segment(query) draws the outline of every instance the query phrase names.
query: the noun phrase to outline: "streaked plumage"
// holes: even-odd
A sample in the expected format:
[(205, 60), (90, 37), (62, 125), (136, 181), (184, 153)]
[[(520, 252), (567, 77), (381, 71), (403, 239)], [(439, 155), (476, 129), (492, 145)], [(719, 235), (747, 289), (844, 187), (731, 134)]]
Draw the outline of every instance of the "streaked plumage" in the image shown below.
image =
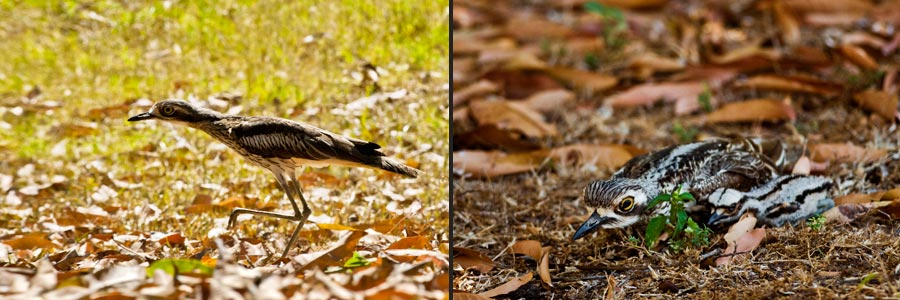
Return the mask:
[[(242, 214), (261, 215), (299, 221), (282, 256), (286, 256), (296, 239), (297, 235), (311, 212), (308, 207), (295, 176), (295, 169), (302, 166), (319, 167), (334, 165), (365, 167), (384, 170), (410, 177), (417, 177), (420, 171), (386, 157), (377, 144), (336, 134), (308, 124), (280, 118), (227, 115), (211, 110), (194, 106), (182, 100), (165, 100), (154, 104), (148, 112), (131, 117), (128, 121), (137, 121), (149, 119), (157, 119), (189, 126), (203, 131), (225, 144), (254, 164), (270, 170), (291, 202), (294, 211), (292, 215), (238, 208), (232, 211), (229, 221), (229, 228), (233, 225), (237, 217)], [(298, 206), (292, 194), (296, 194), (300, 198), (303, 210)]]
[[(667, 202), (654, 207), (653, 211), (644, 211), (650, 199), (661, 193), (669, 193), (680, 184), (702, 202), (710, 192), (721, 187), (726, 187), (746, 191), (769, 180), (777, 175), (779, 164), (774, 162), (763, 152), (764, 148), (760, 142), (747, 139), (729, 140), (716, 139), (702, 142), (673, 146), (633, 158), (617, 171), (610, 179), (593, 181), (584, 190), (585, 201), (594, 211), (590, 218), (580, 226), (572, 239), (577, 239), (598, 228), (621, 228), (646, 220), (654, 215), (665, 214), (670, 210)], [(698, 203), (687, 203), (685, 207), (689, 208)]]
[(733, 189), (721, 188), (711, 193), (708, 200), (710, 204), (712, 213), (708, 224), (715, 226), (725, 226), (735, 222), (743, 215), (748, 212), (753, 212), (756, 216), (759, 223), (775, 227), (779, 227), (787, 223), (795, 223), (821, 213), (834, 206), (834, 202), (828, 195), (833, 183), (830, 179), (818, 176), (792, 175), (785, 175), (777, 178), (748, 192), (743, 192)]

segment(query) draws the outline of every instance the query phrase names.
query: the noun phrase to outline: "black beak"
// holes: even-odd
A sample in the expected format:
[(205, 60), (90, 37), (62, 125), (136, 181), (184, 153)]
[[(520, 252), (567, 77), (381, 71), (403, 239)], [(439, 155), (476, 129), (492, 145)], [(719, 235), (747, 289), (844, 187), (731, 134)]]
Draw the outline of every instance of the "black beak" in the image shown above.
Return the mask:
[(716, 223), (725, 218), (725, 215), (720, 214), (715, 212), (713, 212), (710, 216), (707, 222), (708, 225), (716, 225)]
[(132, 122), (150, 119), (156, 118), (153, 115), (148, 112), (144, 112), (146, 113), (141, 113), (137, 115), (133, 116), (128, 119), (129, 122)]
[(595, 210), (590, 217), (582, 224), (573, 236), (572, 239), (575, 240), (579, 239), (599, 228), (611, 218), (602, 216), (600, 216)]

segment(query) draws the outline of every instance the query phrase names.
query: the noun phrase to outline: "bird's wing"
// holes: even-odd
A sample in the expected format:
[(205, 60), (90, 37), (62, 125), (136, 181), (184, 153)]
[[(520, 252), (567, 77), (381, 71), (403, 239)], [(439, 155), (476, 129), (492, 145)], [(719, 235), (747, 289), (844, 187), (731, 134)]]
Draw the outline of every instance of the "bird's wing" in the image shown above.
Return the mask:
[(703, 165), (699, 178), (705, 178), (692, 186), (695, 188), (711, 191), (723, 187), (736, 189), (742, 191), (748, 191), (752, 188), (762, 185), (778, 175), (776, 169), (767, 160), (760, 158), (759, 153), (740, 151), (729, 151), (713, 155), (707, 163)]
[(238, 144), (251, 153), (265, 157), (296, 158), (311, 160), (341, 159), (355, 162), (363, 158), (371, 156), (384, 156), (376, 149), (381, 148), (376, 144), (346, 137), (306, 124), (282, 119), (270, 118), (256, 118), (244, 121), (231, 128), (231, 132)]

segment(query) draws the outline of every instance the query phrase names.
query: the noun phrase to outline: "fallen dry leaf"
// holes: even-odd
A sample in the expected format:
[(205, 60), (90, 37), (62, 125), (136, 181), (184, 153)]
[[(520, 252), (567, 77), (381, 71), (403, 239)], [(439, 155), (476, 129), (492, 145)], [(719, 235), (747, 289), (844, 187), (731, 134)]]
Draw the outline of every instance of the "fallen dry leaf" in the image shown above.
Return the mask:
[(521, 41), (529, 41), (537, 39), (562, 39), (574, 35), (574, 30), (570, 27), (533, 15), (524, 15), (507, 20), (505, 28), (505, 32), (510, 35)]
[(782, 100), (768, 99), (753, 99), (744, 101), (728, 103), (716, 110), (706, 116), (706, 122), (713, 123), (744, 122), (777, 121), (783, 121), (787, 120), (792, 121), (796, 119), (796, 113), (790, 103), (789, 99)]
[(828, 161), (842, 163), (861, 163), (877, 161), (887, 155), (887, 151), (882, 149), (871, 149), (865, 148), (848, 143), (840, 144), (833, 143), (811, 145), (809, 148), (811, 161), (823, 162)]
[(614, 95), (606, 99), (604, 104), (614, 108), (623, 107), (647, 105), (651, 105), (659, 100), (676, 101), (680, 103), (689, 104), (694, 103), (676, 110), (676, 114), (684, 114), (692, 112), (699, 108), (699, 104), (697, 100), (698, 95), (704, 91), (706, 87), (704, 82), (695, 81), (693, 82), (669, 83), (648, 83), (635, 86), (623, 92)]
[(610, 169), (615, 169), (623, 165), (635, 155), (640, 154), (640, 150), (629, 146), (612, 144), (606, 145), (580, 144), (575, 144), (551, 149), (549, 154), (552, 159), (567, 165), (576, 165), (580, 166), (589, 165)]
[(479, 295), (480, 294), (475, 294), (463, 292), (455, 292), (455, 291), (451, 294), (453, 294), (453, 299), (464, 300), (492, 300), (492, 298), (487, 297)]
[(806, 156), (802, 156), (795, 164), (792, 169), (792, 170), (791, 174), (802, 175), (809, 175), (811, 171), (811, 163), (808, 157)]
[(773, 2), (773, 12), (779, 27), (781, 30), (781, 37), (783, 42), (788, 45), (792, 45), (798, 43), (800, 40), (800, 30), (797, 18), (784, 4), (784, 0), (779, 0)]
[(875, 113), (887, 120), (894, 120), (897, 114), (898, 96), (895, 94), (888, 93), (883, 91), (873, 90), (868, 90), (866, 91), (860, 92), (854, 95), (853, 98), (858, 105), (867, 110)]
[(542, 248), (542, 253), (539, 265), (538, 266), (538, 272), (541, 279), (544, 284), (551, 288), (553, 287), (549, 269), (549, 258), (551, 246), (547, 246)]
[(548, 113), (565, 109), (567, 104), (575, 100), (575, 95), (573, 92), (563, 89), (550, 90), (542, 91), (532, 95), (523, 101), (521, 102), (534, 110), (543, 113)]
[(853, 193), (841, 196), (834, 199), (835, 205), (836, 206), (848, 204), (863, 204), (875, 202), (880, 200), (883, 192), (875, 192), (877, 193), (869, 194)]
[(494, 264), (491, 258), (478, 251), (462, 247), (453, 247), (453, 256), (452, 263), (457, 264), (466, 269), (472, 268), (479, 271), (480, 273), (485, 274), (494, 268)]
[(59, 247), (47, 238), (45, 233), (37, 232), (33, 232), (31, 233), (23, 234), (22, 236), (2, 241), (3, 244), (7, 244), (15, 250), (28, 250), (37, 248), (46, 249), (54, 249)]
[(351, 231), (343, 236), (340, 240), (334, 242), (332, 247), (327, 250), (314, 253), (310, 253), (299, 256), (294, 260), (298, 260), (305, 255), (310, 258), (299, 270), (304, 270), (314, 268), (324, 269), (329, 266), (338, 265), (347, 257), (351, 257), (353, 252), (356, 248), (357, 244), (361, 238), (368, 234), (364, 231)]
[(519, 277), (513, 279), (503, 284), (492, 289), (478, 294), (483, 297), (488, 297), (488, 298), (497, 296), (507, 294), (516, 290), (522, 286), (526, 284), (533, 278), (533, 272), (528, 272), (528, 273)]
[(531, 171), (539, 167), (541, 163), (545, 160), (548, 153), (547, 151), (539, 151), (519, 153), (507, 153), (499, 151), (462, 150), (453, 153), (453, 169), (471, 175), (481, 177), (490, 177), (513, 174)]
[(499, 86), (491, 82), (492, 81), (482, 79), (470, 85), (464, 87), (458, 91), (453, 92), (453, 105), (455, 106), (463, 104), (474, 97), (492, 93), (499, 91)]
[(827, 223), (846, 224), (864, 215), (876, 206), (877, 202), (872, 203), (856, 204), (849, 204), (837, 205), (822, 214), (825, 218)]
[(797, 76), (758, 75), (739, 82), (734, 85), (737, 88), (766, 89), (790, 92), (798, 92), (818, 94), (828, 96), (837, 96), (842, 90), (840, 85), (833, 83), (824, 81), (809, 77)]
[(865, 50), (858, 46), (846, 43), (839, 46), (841, 53), (848, 59), (855, 64), (863, 68), (871, 70), (878, 70), (878, 64)]
[(737, 256), (732, 254), (749, 252), (757, 248), (765, 237), (766, 233), (765, 228), (757, 228), (743, 235), (735, 242), (734, 247), (730, 246), (723, 252), (723, 256), (716, 259), (716, 265), (719, 266), (731, 263)]
[(827, 13), (837, 13), (845, 12), (859, 13), (871, 11), (872, 7), (872, 3), (867, 1), (847, 0), (791, 0), (789, 1), (783, 1), (785, 6), (792, 11), (808, 13), (816, 12)]
[(596, 92), (607, 90), (617, 85), (618, 79), (613, 76), (599, 73), (574, 69), (559, 67), (551, 67), (544, 70), (547, 74), (579, 89), (585, 89)]
[(518, 131), (530, 137), (537, 138), (553, 136), (557, 135), (557, 131), (555, 125), (545, 122), (541, 114), (533, 110), (524, 104), (500, 100), (493, 100), (489, 101), (475, 101), (470, 104), (470, 112), (474, 120), (481, 125), (493, 125), (500, 129)]
[(433, 250), (428, 238), (424, 236), (413, 236), (411, 237), (405, 237), (397, 241), (390, 245), (387, 249), (416, 249)]
[(734, 223), (729, 229), (727, 233), (725, 234), (724, 239), (728, 245), (726, 249), (732, 248), (734, 244), (740, 237), (749, 232), (756, 227), (757, 219), (753, 213), (747, 213), (740, 217), (738, 222)]
[(537, 261), (542, 258), (542, 246), (540, 242), (535, 240), (520, 240), (510, 246), (511, 253), (516, 254), (520, 254), (528, 256)]

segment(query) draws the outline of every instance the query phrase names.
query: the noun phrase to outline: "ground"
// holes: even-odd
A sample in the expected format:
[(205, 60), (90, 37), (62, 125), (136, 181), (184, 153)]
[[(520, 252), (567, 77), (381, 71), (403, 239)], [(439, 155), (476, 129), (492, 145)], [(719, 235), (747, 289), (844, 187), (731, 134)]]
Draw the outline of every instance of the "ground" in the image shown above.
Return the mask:
[[(602, 1), (599, 11), (579, 1), (500, 2), (490, 6), (478, 1), (454, 1), (453, 212), (454, 246), (485, 255), (486, 261), (462, 265), (454, 261), (454, 294), (472, 298), (530, 272), (535, 276), (523, 285), (491, 296), (497, 299), (623, 299), (646, 298), (679, 299), (767, 299), (900, 298), (900, 222), (875, 211), (846, 224), (831, 221), (818, 230), (806, 225), (768, 228), (760, 246), (729, 265), (715, 266), (702, 256), (725, 245), (722, 232), (714, 233), (708, 246), (693, 247), (678, 253), (663, 246), (649, 249), (639, 244), (642, 230), (603, 230), (574, 242), (570, 238), (589, 212), (581, 197), (583, 188), (592, 180), (608, 178), (620, 163), (604, 163), (610, 152), (575, 151), (574, 163), (553, 153), (569, 145), (586, 145), (583, 149), (608, 145), (628, 149), (652, 150), (712, 137), (752, 136), (781, 141), (809, 156), (812, 145), (852, 143), (866, 149), (884, 149), (879, 159), (814, 160), (813, 173), (832, 178), (836, 183), (833, 196), (889, 190), (900, 186), (900, 133), (897, 129), (896, 76), (898, 52), (879, 53), (880, 48), (865, 48), (878, 62), (875, 79), (829, 44), (825, 31), (860, 32), (863, 25), (814, 23), (810, 7), (789, 6), (802, 34), (788, 46), (785, 22), (777, 22), (780, 1), (739, 2), (730, 7), (714, 1), (689, 1), (682, 4), (650, 1)], [(826, 82), (837, 82), (841, 88), (835, 93), (797, 91), (789, 88), (748, 84), (751, 78), (769, 74), (788, 77), (809, 75)], [(716, 115), (728, 120), (713, 122), (713, 116), (732, 104), (760, 98), (788, 104), (795, 114), (761, 114), (752, 108)], [(532, 239), (549, 248), (549, 285), (538, 276), (541, 259), (512, 254), (515, 242)], [(682, 97), (673, 85), (663, 91), (646, 89), (645, 95), (618, 96), (644, 83), (690, 83), (691, 78), (701, 78), (709, 87)], [(865, 90), (879, 90), (894, 98), (884, 118), (853, 99), (855, 94)], [(813, 67), (793, 61), (789, 53), (799, 44), (826, 52), (826, 64)], [(498, 121), (479, 114), (473, 107), (486, 108), (486, 103), (511, 103), (525, 113)], [(624, 40), (618, 40), (604, 29), (618, 13), (629, 27)], [(752, 55), (733, 53), (735, 60), (720, 61), (746, 43), (779, 53), (776, 57), (759, 51)], [(819, 2), (816, 12), (828, 16), (836, 14), (832, 5), (848, 10), (846, 1)], [(876, 23), (880, 20), (872, 10), (886, 12), (887, 3), (865, 3), (867, 20)], [(713, 71), (730, 70), (739, 74), (719, 82)], [(682, 99), (702, 107), (678, 112)], [(714, 97), (710, 110), (702, 109), (703, 93)], [(582, 71), (576, 80), (559, 69)], [(737, 47), (714, 39), (734, 37)], [(885, 41), (898, 41), (894, 32), (884, 36)], [(487, 272), (477, 270), (487, 264), (494, 265)], [(456, 257), (473, 256), (456, 250)], [(600, 158), (598, 163), (586, 158), (593, 155)], [(651, 55), (672, 60), (650, 60)], [(654, 61), (647, 67), (640, 61)]]
[[(246, 297), (332, 297), (335, 293), (442, 299), (447, 283), (446, 264), (449, 241), (448, 164), (449, 2), (410, 3), (403, 1), (124, 1), (15, 1), (0, 3), (0, 117), (0, 274), (0, 295), (89, 298), (107, 295), (207, 298), (211, 292)], [(253, 165), (200, 131), (161, 122), (127, 123), (127, 117), (146, 111), (153, 102), (168, 98), (181, 98), (222, 112), (282, 117), (309, 123), (334, 132), (379, 143), (384, 153), (425, 172), (416, 180), (377, 171), (340, 167), (301, 170), (298, 175), (313, 212), (290, 259), (273, 261), (283, 248), (293, 223), (268, 218), (246, 218), (233, 230), (224, 227), (231, 207), (246, 207), (287, 212), (290, 206), (269, 172)], [(172, 271), (155, 274), (151, 263), (193, 258), (177, 268), (178, 275), (173, 282)]]

